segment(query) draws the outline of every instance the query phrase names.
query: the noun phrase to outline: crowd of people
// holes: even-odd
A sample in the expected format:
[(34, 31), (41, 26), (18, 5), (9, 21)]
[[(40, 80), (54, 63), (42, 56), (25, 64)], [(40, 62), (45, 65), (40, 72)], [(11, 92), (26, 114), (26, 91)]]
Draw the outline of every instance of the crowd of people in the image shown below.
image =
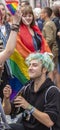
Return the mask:
[[(36, 10), (31, 7), (30, 3), (26, 0), (25, 1), (21, 1), (19, 11), (18, 9), (13, 17), (10, 13), (11, 12), (6, 12), (6, 10), (4, 4), (0, 3), (0, 96), (2, 99), (2, 103), (5, 113), (5, 114), (10, 115), (15, 115), (14, 116), (20, 113), (22, 113), (22, 121), (20, 122), (10, 124), (11, 130), (15, 129), (16, 130), (21, 130), (19, 129), (26, 130), (38, 130), (38, 128), (42, 130), (56, 130), (54, 129), (59, 130), (59, 126), (58, 126), (56, 121), (58, 118), (59, 112), (60, 112), (59, 108), (60, 98), (59, 94), (60, 94), (57, 88), (60, 88), (60, 44), (59, 46), (60, 40), (60, 8), (57, 6), (51, 7), (53, 8), (48, 7), (44, 7), (44, 8), (39, 10), (39, 12), (35, 12)], [(14, 66), (13, 65), (14, 71), (14, 73), (17, 69), (17, 65), (16, 67), (17, 62), (19, 62), (20, 72), (19, 77), (21, 81), (21, 76), (25, 78), (24, 79), (25, 84), (17, 94), (11, 102), (11, 100), (12, 88), (9, 83), (9, 79), (12, 79), (14, 75), (12, 75), (10, 65), (9, 58), (10, 56), (15, 59)], [(47, 104), (45, 101), (45, 94), (47, 89), (52, 86), (54, 86), (49, 91), (47, 95)], [(27, 80), (27, 84), (25, 79), (30, 79), (28, 80)], [(19, 54), (19, 55), (16, 54), (20, 53)], [(24, 77), (26, 76), (27, 78)]]

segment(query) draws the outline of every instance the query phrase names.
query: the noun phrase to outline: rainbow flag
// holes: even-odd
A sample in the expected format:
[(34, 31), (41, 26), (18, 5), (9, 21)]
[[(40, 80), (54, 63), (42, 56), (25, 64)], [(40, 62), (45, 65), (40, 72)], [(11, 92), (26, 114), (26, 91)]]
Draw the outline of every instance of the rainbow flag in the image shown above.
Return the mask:
[[(25, 59), (30, 53), (35, 52), (36, 52), (35, 48), (34, 47), (32, 36), (31, 34), (30, 36), (30, 34), (27, 27), (24, 25), (20, 25), (20, 31), (18, 33), (17, 38), (17, 42), (16, 47), (13, 54), (11, 55), (10, 60), (10, 66), (12, 71), (13, 77), (11, 81), (10, 80), (10, 84), (12, 87), (12, 92), (11, 99), (15, 98), (14, 97), (26, 82), (30, 79), (28, 73), (28, 68), (25, 62)], [(42, 53), (48, 51), (46, 52), (50, 52), (49, 46), (48, 48), (46, 41), (45, 43), (45, 40), (42, 35), (39, 29), (35, 26), (34, 25), (33, 30), (39, 34), (42, 39), (42, 43), (41, 44), (42, 46), (40, 52)]]
[(31, 53), (30, 49), (29, 51), (28, 48), (26, 48), (24, 44), (22, 42), (20, 38), (20, 33), (19, 31), (17, 38), (17, 44), (13, 54), (11, 55), (10, 60), (10, 66), (12, 73), (13, 77), (9, 82), (10, 86), (11, 84), (12, 90), (11, 99), (12, 101), (18, 92), (26, 82), (30, 79), (28, 73), (28, 68), (25, 62), (25, 58), (27, 57), (29, 53)]
[(6, 4), (6, 5), (8, 9), (11, 13), (13, 15), (14, 15), (17, 9), (19, 4), (18, 0), (5, 0)]
[(18, 92), (27, 81), (29, 80), (28, 69), (27, 65), (25, 64), (25, 60), (21, 54), (19, 52), (20, 47), (19, 49), (16, 48), (13, 54), (10, 58), (10, 66), (12, 71), (13, 77), (10, 81), (10, 85), (12, 86), (12, 92), (11, 99), (13, 99), (16, 95)]

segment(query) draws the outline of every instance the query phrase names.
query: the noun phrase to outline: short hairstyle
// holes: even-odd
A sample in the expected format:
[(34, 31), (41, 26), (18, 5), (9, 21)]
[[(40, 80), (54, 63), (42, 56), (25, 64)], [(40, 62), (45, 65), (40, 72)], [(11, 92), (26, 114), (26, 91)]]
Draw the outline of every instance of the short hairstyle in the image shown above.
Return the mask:
[(34, 7), (33, 12), (36, 17), (36, 18), (40, 18), (41, 8), (35, 8)]
[(21, 0), (20, 5), (23, 3), (26, 5), (30, 5), (29, 1), (25, 0)]
[(45, 7), (44, 9), (48, 16), (49, 17), (51, 17), (52, 13), (52, 9), (49, 7)]
[(33, 53), (29, 54), (29, 55), (26, 59), (26, 63), (29, 67), (31, 60), (32, 60), (36, 59), (39, 63), (40, 60), (42, 62), (42, 66), (46, 68), (47, 68), (47, 72), (53, 71), (54, 69), (54, 64), (51, 57), (49, 53), (46, 52), (42, 54), (43, 53), (35, 52), (37, 53)]
[(59, 8), (55, 6), (55, 8), (54, 6), (52, 10), (53, 12), (56, 17), (60, 17), (59, 10)]

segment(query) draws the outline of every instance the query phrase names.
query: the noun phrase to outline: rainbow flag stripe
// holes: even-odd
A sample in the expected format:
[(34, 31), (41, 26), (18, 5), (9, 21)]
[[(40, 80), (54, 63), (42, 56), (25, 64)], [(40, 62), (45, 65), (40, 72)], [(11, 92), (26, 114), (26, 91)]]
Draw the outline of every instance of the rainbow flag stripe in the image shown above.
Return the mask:
[(9, 1), (11, 2), (7, 1), (9, 2), (6, 1), (6, 5), (8, 9), (11, 13), (13, 15), (14, 15), (18, 7), (18, 1)]
[(13, 78), (10, 82), (11, 87), (12, 85), (12, 92), (11, 99), (13, 99), (16, 95), (18, 92), (27, 81), (29, 80), (28, 69), (27, 65), (26, 65), (24, 60), (25, 60), (22, 55), (21, 55), (17, 49), (16, 48), (14, 52), (12, 56), (11, 54), (10, 61), (10, 66), (12, 71), (13, 77)]
[[(20, 53), (19, 55), (19, 52), (15, 49), (14, 53), (13, 54), (10, 58), (10, 63), (12, 70), (12, 72), (20, 81), (21, 82), (24, 84), (25, 83), (27, 79), (29, 79), (28, 73), (27, 70), (27, 65), (25, 63), (24, 59)], [(14, 68), (15, 68), (15, 69), (14, 70)]]

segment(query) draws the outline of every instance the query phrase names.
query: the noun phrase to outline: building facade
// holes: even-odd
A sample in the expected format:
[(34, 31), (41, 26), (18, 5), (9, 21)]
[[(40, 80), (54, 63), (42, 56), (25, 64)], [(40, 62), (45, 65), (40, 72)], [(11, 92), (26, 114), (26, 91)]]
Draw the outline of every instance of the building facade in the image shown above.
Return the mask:
[[(57, 0), (28, 0), (33, 8), (38, 7), (42, 8), (48, 6), (50, 6), (51, 7), (54, 1), (59, 1)], [(0, 2), (4, 3), (5, 5), (5, 0), (0, 0)], [(22, 0), (18, 0), (20, 1)]]
[(31, 2), (30, 3), (34, 9), (34, 7), (38, 7), (42, 8), (48, 6), (52, 7), (54, 1), (59, 1), (57, 0), (27, 0)]

